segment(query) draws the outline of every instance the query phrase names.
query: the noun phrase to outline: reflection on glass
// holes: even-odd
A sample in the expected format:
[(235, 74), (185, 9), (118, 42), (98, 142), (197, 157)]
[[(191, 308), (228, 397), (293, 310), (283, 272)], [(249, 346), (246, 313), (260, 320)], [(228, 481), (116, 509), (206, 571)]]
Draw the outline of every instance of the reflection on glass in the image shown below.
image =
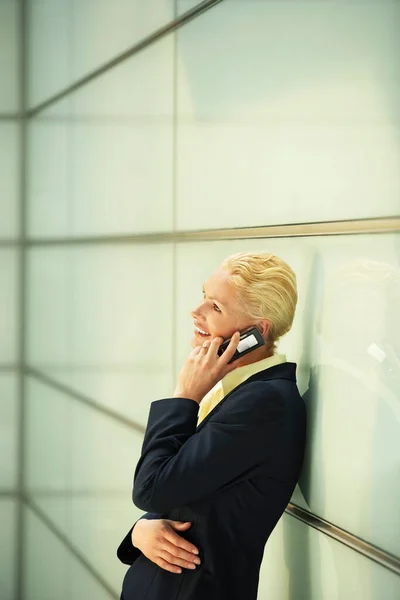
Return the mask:
[(311, 467), (308, 480), (304, 477), (302, 490), (313, 511), (336, 523), (339, 511), (341, 526), (396, 555), (400, 555), (400, 513), (398, 508), (399, 484), (397, 474), (400, 462), (400, 310), (400, 268), (396, 265), (362, 257), (345, 261), (339, 268), (323, 273), (322, 264), (318, 275), (324, 279), (323, 295), (316, 315), (317, 347), (311, 372), (309, 387), (305, 397), (315, 436), (309, 446), (308, 451)]
[(277, 600), (347, 600), (351, 598), (367, 600), (397, 600), (400, 594), (400, 578), (392, 572), (358, 553), (287, 514), (284, 514), (271, 535), (266, 547), (260, 573), (259, 600), (270, 597)]

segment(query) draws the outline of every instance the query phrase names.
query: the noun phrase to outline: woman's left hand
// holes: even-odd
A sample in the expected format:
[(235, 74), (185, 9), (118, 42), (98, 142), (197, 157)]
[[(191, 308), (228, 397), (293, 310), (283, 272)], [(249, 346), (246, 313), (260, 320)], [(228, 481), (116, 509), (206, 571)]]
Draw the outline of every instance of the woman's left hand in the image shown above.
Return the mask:
[(197, 346), (192, 350), (179, 374), (174, 396), (188, 398), (192, 399), (199, 403), (206, 394), (227, 374), (236, 368), (235, 362), (228, 365), (229, 361), (234, 354), (238, 345), (240, 338), (240, 332), (235, 332), (228, 346), (220, 357), (217, 353), (218, 349), (224, 340), (222, 337), (216, 337), (210, 342), (206, 342), (201, 346)]

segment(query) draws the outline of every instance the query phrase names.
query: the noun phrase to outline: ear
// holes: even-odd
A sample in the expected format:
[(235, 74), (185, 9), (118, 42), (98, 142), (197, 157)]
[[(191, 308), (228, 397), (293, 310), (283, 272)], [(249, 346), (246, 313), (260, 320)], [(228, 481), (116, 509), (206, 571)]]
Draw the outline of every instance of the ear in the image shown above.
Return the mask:
[(266, 319), (260, 321), (256, 326), (262, 335), (264, 339), (265, 340), (266, 340), (271, 326), (270, 321)]

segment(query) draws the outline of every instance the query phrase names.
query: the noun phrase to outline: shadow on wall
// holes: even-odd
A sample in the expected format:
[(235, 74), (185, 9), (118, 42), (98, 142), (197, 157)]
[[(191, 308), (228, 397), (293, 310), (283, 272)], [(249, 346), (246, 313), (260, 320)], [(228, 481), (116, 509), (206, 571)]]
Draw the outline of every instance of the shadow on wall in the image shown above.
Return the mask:
[[(307, 408), (307, 439), (304, 463), (299, 483), (302, 494), (311, 511), (395, 555), (400, 556), (400, 513), (397, 500), (399, 492), (396, 474), (399, 468), (398, 441), (400, 434), (400, 405), (398, 399), (400, 388), (400, 270), (387, 263), (362, 258), (350, 261), (325, 276), (320, 256), (313, 257), (306, 313), (303, 321), (305, 342), (302, 363), (311, 366), (309, 385), (303, 397)], [(296, 566), (291, 579), (290, 600), (299, 599), (299, 581), (310, 581), (311, 558), (308, 536), (301, 549), (295, 547), (286, 527), (285, 552), (287, 564)], [(365, 575), (372, 599), (382, 594), (382, 582), (376, 569), (367, 569)], [(323, 597), (323, 582), (318, 580), (319, 569), (312, 572), (313, 591)], [(346, 597), (344, 578), (337, 577), (337, 598)], [(340, 573), (343, 565), (335, 564), (336, 572)], [(308, 590), (310, 598), (315, 596)]]
[[(310, 528), (305, 525), (295, 522), (295, 519), (289, 516), (282, 520), (283, 536), (284, 558), (289, 577), (288, 600), (297, 600), (312, 599), (312, 590), (318, 590), (318, 598), (323, 598), (323, 583), (320, 579), (319, 570), (311, 573), (312, 560), (311, 551)], [(303, 337), (303, 346), (302, 357), (299, 364), (303, 372), (309, 373), (312, 359), (315, 354), (315, 349), (313, 348), (314, 336), (309, 334), (314, 329), (315, 313), (315, 306), (323, 288), (323, 278), (321, 277), (322, 263), (320, 256), (314, 253), (310, 258), (310, 269), (307, 279), (308, 285), (302, 318)], [(317, 426), (316, 411), (318, 405), (308, 389), (303, 395), (307, 410), (307, 423), (306, 446), (303, 466), (300, 476), (298, 485), (293, 496), (293, 501), (304, 507), (309, 510), (311, 479), (312, 474), (311, 463), (311, 457), (313, 453), (313, 438), (311, 434)], [(296, 535), (296, 524), (301, 534)], [(304, 496), (302, 500), (299, 492)]]

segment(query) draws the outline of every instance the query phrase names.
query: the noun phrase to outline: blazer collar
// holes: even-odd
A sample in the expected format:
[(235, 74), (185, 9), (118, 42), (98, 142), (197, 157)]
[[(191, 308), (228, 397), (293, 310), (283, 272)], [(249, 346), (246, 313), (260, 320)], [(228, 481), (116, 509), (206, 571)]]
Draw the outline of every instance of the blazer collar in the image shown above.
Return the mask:
[(241, 387), (252, 381), (264, 381), (278, 379), (285, 379), (290, 380), (296, 383), (296, 363), (290, 362), (286, 362), (265, 369), (254, 374), (238, 385), (225, 396), (222, 399), (207, 415), (197, 426), (196, 431), (198, 431), (214, 412), (216, 412), (229, 396)]
[(261, 380), (280, 379), (288, 379), (296, 382), (296, 363), (290, 362), (286, 362), (279, 364), (258, 372), (248, 378), (243, 384), (249, 381)]
[[(286, 355), (277, 353), (271, 356), (249, 364), (247, 364), (233, 370), (223, 377), (218, 384), (218, 387), (222, 389), (223, 394), (226, 395), (241, 383), (254, 374), (272, 367), (279, 364), (286, 363), (287, 361)], [(211, 394), (214, 392), (211, 389)]]

